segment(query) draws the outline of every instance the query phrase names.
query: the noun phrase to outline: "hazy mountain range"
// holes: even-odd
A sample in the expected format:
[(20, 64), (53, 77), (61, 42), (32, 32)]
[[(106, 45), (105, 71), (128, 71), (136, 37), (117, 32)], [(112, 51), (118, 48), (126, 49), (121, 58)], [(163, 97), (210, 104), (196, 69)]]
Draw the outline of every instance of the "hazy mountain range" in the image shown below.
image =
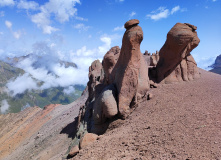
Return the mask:
[(218, 56), (217, 56), (214, 64), (209, 67), (213, 68), (209, 71), (219, 74), (221, 74), (221, 55), (220, 55)]
[[(33, 55), (27, 55), (27, 56), (8, 58), (4, 61), (0, 61), (0, 107), (0, 113), (15, 113), (20, 111), (28, 107), (33, 106), (38, 106), (42, 108), (49, 104), (68, 104), (72, 102), (78, 98), (81, 94), (85, 87), (86, 86), (76, 84), (63, 86), (59, 84), (54, 85), (46, 85), (47, 83), (60, 78), (60, 76), (53, 72), (53, 69), (51, 69), (55, 64), (62, 68), (69, 69), (76, 69), (77, 65), (73, 63), (59, 60), (47, 59), (51, 61), (48, 64), (46, 57), (40, 57)], [(44, 74), (51, 77), (51, 79), (45, 78), (45, 80), (40, 80), (42, 79), (35, 75), (39, 72), (41, 73), (48, 72)], [(25, 68), (21, 65), (31, 60), (33, 60), (28, 67)], [(33, 75), (29, 72), (30, 68), (34, 71)], [(24, 70), (28, 68), (28, 70)]]

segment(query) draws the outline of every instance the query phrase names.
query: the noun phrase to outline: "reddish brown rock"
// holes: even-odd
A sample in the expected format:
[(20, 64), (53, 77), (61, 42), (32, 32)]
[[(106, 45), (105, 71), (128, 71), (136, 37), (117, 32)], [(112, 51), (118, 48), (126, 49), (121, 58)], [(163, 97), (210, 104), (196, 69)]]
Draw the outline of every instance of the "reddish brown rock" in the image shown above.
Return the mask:
[(117, 46), (113, 47), (105, 54), (105, 55), (103, 59), (102, 64), (104, 69), (105, 77), (105, 82), (106, 84), (110, 84), (113, 83), (115, 75), (113, 74), (111, 75), (113, 69), (118, 60), (120, 53), (120, 48)]
[(103, 82), (104, 77), (104, 73), (102, 65), (99, 60), (94, 60), (96, 61), (92, 62), (91, 66), (89, 68), (89, 75), (88, 73), (89, 80), (87, 86), (88, 86), (89, 96), (90, 101), (95, 95), (95, 86)]
[(131, 20), (127, 22), (126, 21), (125, 26), (126, 30), (122, 41), (122, 46), (119, 58), (112, 72), (115, 76), (115, 80), (114, 83), (116, 86), (118, 94), (118, 105), (120, 114), (124, 120), (130, 112), (130, 105), (132, 101), (133, 100), (137, 101), (136, 100), (137, 93), (142, 94), (146, 92), (149, 88), (148, 80), (148, 72), (147, 65), (145, 62), (140, 50), (140, 43), (142, 42), (143, 38), (143, 32), (140, 26), (136, 25), (140, 22), (137, 20)]
[(79, 153), (79, 148), (77, 144), (76, 146), (72, 147), (68, 155), (68, 157), (73, 157)]
[(80, 144), (80, 149), (84, 148), (86, 146), (91, 144), (95, 141), (97, 140), (98, 136), (98, 135), (91, 133), (87, 133), (81, 138), (80, 142), (79, 146)]
[(156, 53), (158, 52), (154, 53), (150, 56), (150, 66), (156, 67), (157, 64), (159, 60), (159, 54)]
[(128, 29), (131, 27), (139, 24), (139, 20), (135, 19), (133, 19), (128, 21), (127, 21), (124, 26), (127, 30)]
[(97, 124), (101, 124), (105, 122), (106, 118), (111, 118), (117, 114), (118, 112), (116, 98), (116, 90), (114, 86), (115, 85), (110, 85), (106, 87), (96, 100), (93, 108), (94, 112), (93, 114), (94, 118), (94, 123)]
[(190, 24), (186, 24), (178, 23), (168, 32), (167, 37), (167, 39), (164, 45), (161, 49), (159, 53), (160, 58), (158, 63), (157, 64), (157, 78), (158, 82), (171, 83), (181, 81), (191, 80), (199, 77), (198, 69), (194, 60), (190, 53), (195, 47), (197, 47), (200, 41), (197, 35), (196, 28), (196, 27)]

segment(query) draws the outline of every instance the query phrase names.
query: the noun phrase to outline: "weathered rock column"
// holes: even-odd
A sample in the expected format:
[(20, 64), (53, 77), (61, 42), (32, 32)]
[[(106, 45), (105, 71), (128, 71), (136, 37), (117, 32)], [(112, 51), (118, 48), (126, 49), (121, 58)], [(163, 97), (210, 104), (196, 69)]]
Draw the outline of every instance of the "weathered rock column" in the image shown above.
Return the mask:
[(124, 27), (126, 28), (126, 32), (124, 34), (122, 42), (122, 46), (119, 58), (112, 72), (115, 78), (114, 83), (116, 86), (118, 94), (118, 102), (119, 112), (122, 118), (124, 119), (129, 115), (130, 111), (131, 102), (137, 100), (137, 97), (140, 93), (140, 95), (145, 94), (149, 88), (149, 82), (147, 65), (141, 53), (140, 48), (140, 43), (142, 42), (143, 38), (143, 33), (142, 29), (139, 25), (138, 27), (139, 21), (139, 20), (134, 19), (125, 23)]
[(186, 81), (194, 79), (199, 77), (199, 74), (196, 63), (190, 53), (195, 47), (197, 47), (200, 41), (197, 35), (196, 31), (197, 27), (187, 23), (178, 23), (168, 32), (167, 37), (167, 39), (165, 43), (161, 49), (159, 54), (160, 58), (158, 63), (156, 67), (157, 69), (157, 78), (158, 82), (171, 83), (181, 81)]

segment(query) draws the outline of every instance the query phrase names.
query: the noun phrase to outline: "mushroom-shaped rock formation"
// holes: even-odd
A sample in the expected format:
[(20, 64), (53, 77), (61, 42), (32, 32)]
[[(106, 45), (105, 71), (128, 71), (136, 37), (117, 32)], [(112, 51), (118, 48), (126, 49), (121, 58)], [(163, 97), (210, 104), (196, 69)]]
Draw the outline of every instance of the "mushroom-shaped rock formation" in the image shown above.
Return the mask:
[(167, 37), (167, 39), (165, 43), (161, 49), (159, 53), (160, 58), (158, 63), (156, 67), (157, 71), (157, 80), (158, 82), (171, 83), (181, 81), (186, 81), (194, 79), (199, 77), (199, 74), (196, 63), (190, 53), (195, 47), (197, 47), (200, 41), (197, 35), (196, 31), (197, 27), (187, 23), (178, 23), (168, 32)]
[(127, 22), (126, 22), (124, 26), (125, 26), (126, 30), (123, 37), (122, 43), (122, 47), (121, 49), (119, 58), (112, 72), (112, 77), (115, 77), (114, 82), (116, 86), (118, 94), (118, 102), (119, 112), (122, 118), (125, 119), (128, 115), (130, 113), (130, 109), (132, 102), (132, 101), (136, 103), (138, 99), (146, 94), (148, 89), (149, 89), (149, 82), (147, 65), (140, 50), (140, 43), (142, 42), (143, 38), (143, 33), (142, 29), (139, 25), (138, 27), (139, 21), (140, 20), (131, 20)]

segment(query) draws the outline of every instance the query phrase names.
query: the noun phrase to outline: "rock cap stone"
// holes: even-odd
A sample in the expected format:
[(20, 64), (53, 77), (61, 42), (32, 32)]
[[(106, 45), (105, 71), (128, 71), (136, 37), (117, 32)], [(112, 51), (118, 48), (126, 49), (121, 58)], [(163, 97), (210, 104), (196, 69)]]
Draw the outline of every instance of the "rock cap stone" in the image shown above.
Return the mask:
[(197, 31), (197, 26), (192, 25), (192, 24), (187, 23), (183, 23), (187, 25), (195, 31), (196, 29)]
[(132, 26), (139, 24), (139, 20), (135, 19), (132, 19), (128, 21), (124, 24), (124, 26), (127, 30), (128, 29)]

